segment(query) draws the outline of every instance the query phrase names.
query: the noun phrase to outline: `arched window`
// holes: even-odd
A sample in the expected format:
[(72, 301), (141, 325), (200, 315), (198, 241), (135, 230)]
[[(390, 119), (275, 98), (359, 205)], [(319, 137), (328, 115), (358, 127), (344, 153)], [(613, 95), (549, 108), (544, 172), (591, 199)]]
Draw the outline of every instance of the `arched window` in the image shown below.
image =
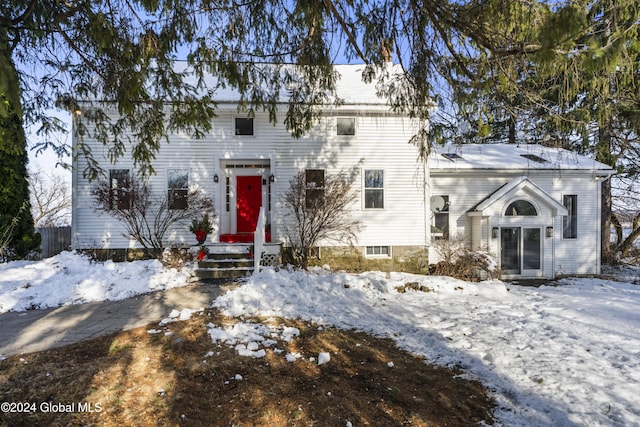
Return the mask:
[(534, 206), (529, 202), (525, 200), (516, 200), (509, 205), (506, 210), (505, 216), (537, 216), (537, 212)]

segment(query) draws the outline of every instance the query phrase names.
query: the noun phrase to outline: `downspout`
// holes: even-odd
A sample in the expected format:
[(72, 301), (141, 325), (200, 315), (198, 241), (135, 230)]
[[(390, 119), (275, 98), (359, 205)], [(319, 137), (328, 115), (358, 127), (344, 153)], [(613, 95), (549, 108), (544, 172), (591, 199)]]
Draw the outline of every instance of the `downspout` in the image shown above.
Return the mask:
[[(551, 240), (551, 279), (555, 279), (556, 275), (555, 265), (556, 257), (555, 259), (556, 236), (556, 231), (554, 231), (558, 229), (558, 222), (560, 225), (560, 229), (562, 229), (562, 221), (558, 215), (553, 216), (553, 224), (552, 222), (553, 230)], [(542, 230), (546, 234), (546, 230)]]
[(71, 227), (71, 250), (78, 250), (77, 229), (77, 220), (78, 198), (78, 180), (77, 176), (78, 170), (77, 141), (76, 131), (77, 127), (76, 121), (79, 120), (79, 110), (75, 111), (71, 111), (72, 137), (72, 169), (71, 173), (72, 181), (72, 204)]
[(424, 225), (424, 247), (428, 255), (431, 241), (430, 240), (430, 227), (431, 223), (430, 218), (430, 192), (431, 194), (430, 185), (430, 171), (428, 161), (428, 155), (423, 160), (422, 166), (423, 168), (423, 197), (424, 201), (423, 205), (424, 209), (423, 215)]

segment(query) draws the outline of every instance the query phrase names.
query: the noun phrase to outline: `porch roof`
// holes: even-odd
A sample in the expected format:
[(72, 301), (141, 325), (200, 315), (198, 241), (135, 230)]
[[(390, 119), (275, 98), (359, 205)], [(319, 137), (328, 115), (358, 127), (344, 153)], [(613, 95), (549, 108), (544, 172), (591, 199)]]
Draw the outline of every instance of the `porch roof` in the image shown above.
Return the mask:
[(564, 216), (568, 214), (567, 208), (557, 201), (533, 182), (526, 177), (519, 177), (499, 187), (466, 213), (470, 216), (474, 216), (478, 215), (483, 216), (492, 214), (497, 210), (501, 210), (507, 200), (517, 194), (521, 190), (531, 198), (549, 207), (553, 216)]

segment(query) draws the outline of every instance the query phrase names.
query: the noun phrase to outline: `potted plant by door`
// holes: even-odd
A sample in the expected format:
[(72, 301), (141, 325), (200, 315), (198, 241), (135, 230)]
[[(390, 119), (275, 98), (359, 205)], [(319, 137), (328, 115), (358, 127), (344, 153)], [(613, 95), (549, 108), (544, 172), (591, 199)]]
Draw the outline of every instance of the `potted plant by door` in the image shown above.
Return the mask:
[(206, 241), (207, 235), (213, 231), (213, 227), (210, 221), (208, 214), (204, 214), (200, 219), (193, 219), (190, 227), (190, 231), (195, 234), (196, 239), (199, 245), (201, 245)]
[(207, 246), (204, 245), (200, 247), (197, 257), (198, 261), (203, 261), (204, 258), (206, 258), (209, 252), (209, 250)]

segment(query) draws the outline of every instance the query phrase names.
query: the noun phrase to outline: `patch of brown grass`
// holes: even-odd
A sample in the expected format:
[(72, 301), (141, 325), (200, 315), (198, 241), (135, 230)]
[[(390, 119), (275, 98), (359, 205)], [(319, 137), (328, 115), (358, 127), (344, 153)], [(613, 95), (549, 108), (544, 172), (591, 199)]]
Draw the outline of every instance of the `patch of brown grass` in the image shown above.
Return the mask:
[[(263, 359), (239, 357), (234, 349), (213, 344), (207, 332), (209, 321), (219, 325), (235, 321), (211, 311), (182, 322), (169, 323), (162, 334), (149, 334), (146, 329), (158, 327), (153, 325), (49, 351), (10, 358), (0, 362), (0, 401), (35, 403), (39, 410), (32, 413), (0, 413), (0, 426), (89, 426), (229, 426), (344, 426), (348, 420), (354, 425), (391, 426), (402, 425), (433, 426), (457, 426), (473, 424), (483, 421), (490, 423), (493, 404), (479, 383), (459, 378), (457, 371), (430, 365), (421, 359), (398, 349), (391, 340), (374, 338), (363, 333), (321, 328), (298, 321), (279, 321), (302, 331), (291, 343), (279, 342), (277, 347), (286, 351), (278, 354), (271, 349)], [(74, 406), (70, 412), (42, 412), (42, 401)], [(331, 352), (331, 362), (320, 366), (310, 360), (321, 352)], [(284, 358), (286, 352), (298, 352), (304, 357), (290, 364)], [(213, 356), (205, 357), (212, 350)]]

